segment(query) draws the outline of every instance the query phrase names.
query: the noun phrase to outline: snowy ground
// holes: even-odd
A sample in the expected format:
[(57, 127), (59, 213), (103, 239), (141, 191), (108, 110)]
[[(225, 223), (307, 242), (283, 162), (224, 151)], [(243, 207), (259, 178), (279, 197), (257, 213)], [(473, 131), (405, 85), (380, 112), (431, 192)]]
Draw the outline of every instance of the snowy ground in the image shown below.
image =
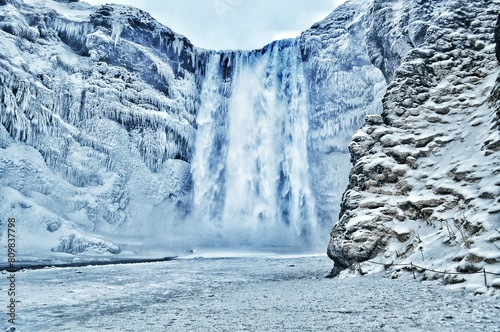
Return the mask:
[[(214, 258), (183, 259), (158, 263), (70, 268), (53, 268), (17, 273), (18, 304), (17, 309), (17, 331), (276, 331), (500, 331), (500, 303), (496, 297), (474, 296), (468, 293), (452, 292), (443, 288), (440, 281), (424, 282), (414, 280), (408, 275), (393, 281), (381, 274), (345, 279), (324, 279), (331, 267), (331, 261), (323, 256), (287, 256), (253, 255), (230, 258)], [(2, 296), (2, 307), (6, 302), (6, 296)]]

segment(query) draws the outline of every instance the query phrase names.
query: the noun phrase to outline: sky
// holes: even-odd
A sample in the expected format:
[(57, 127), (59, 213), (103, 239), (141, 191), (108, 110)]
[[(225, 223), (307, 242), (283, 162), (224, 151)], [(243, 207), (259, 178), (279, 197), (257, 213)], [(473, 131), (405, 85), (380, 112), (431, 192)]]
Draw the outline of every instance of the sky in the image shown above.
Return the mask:
[(208, 49), (242, 49), (246, 50), (258, 49), (275, 40), (295, 37), (315, 23), (323, 19), (345, 0), (82, 0), (94, 5), (109, 3), (125, 4), (137, 7), (148, 12), (156, 19), (176, 32), (185, 36), (196, 46)]

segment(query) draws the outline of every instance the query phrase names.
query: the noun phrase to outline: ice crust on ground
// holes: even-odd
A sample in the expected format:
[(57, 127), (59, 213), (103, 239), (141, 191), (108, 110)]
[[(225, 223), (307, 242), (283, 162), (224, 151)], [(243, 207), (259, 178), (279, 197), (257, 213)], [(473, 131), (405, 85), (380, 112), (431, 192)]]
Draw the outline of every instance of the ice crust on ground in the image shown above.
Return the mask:
[(344, 279), (326, 279), (323, 274), (332, 264), (326, 256), (295, 257), (268, 255), (242, 255), (238, 257), (216, 256), (213, 252), (208, 259), (202, 252), (195, 258), (159, 263), (72, 268), (62, 269), (58, 268), (21, 272), (16, 275), (23, 290), (20, 295), (18, 328), (23, 331), (56, 331), (60, 330), (83, 331), (267, 331), (396, 331), (497, 331), (500, 323), (498, 315), (498, 298), (474, 296), (467, 292), (450, 292), (442, 287), (443, 280), (425, 281), (414, 280), (410, 275), (397, 279), (384, 278), (383, 274)]

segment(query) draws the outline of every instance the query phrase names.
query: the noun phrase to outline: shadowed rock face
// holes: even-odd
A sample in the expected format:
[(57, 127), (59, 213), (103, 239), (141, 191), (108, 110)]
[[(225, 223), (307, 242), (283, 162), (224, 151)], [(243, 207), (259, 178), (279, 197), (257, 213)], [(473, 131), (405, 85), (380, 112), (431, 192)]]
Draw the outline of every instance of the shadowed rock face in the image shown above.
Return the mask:
[[(349, 177), (349, 185), (343, 196), (339, 221), (332, 231), (327, 255), (336, 263), (331, 275), (336, 275), (348, 267), (373, 259), (384, 264), (414, 261), (425, 259), (425, 267), (435, 266), (438, 270), (449, 269), (466, 270), (469, 265), (493, 264), (490, 269), (500, 262), (499, 254), (490, 260), (487, 255), (473, 254), (496, 249), (492, 243), (497, 240), (495, 228), (500, 227), (500, 188), (498, 183), (500, 140), (498, 133), (498, 42), (498, 14), (500, 6), (487, 1), (427, 2), (421, 26), (425, 26), (425, 34), (417, 33), (417, 42), (408, 47), (408, 34), (399, 34), (406, 51), (401, 54), (399, 63), (380, 62), (383, 57), (373, 56), (374, 64), (382, 67), (385, 74), (390, 67), (396, 70), (384, 76), (392, 78), (383, 102), (382, 116), (368, 117), (365, 124), (354, 136), (349, 146), (353, 168)], [(385, 17), (390, 18), (398, 17), (397, 8), (408, 8), (418, 1), (402, 1), (386, 10)], [(385, 44), (399, 46), (398, 42), (389, 43), (382, 38), (392, 38), (384, 35), (376, 44), (385, 50), (371, 54), (388, 54)], [(378, 17), (374, 20), (384, 30), (383, 24), (390, 25)], [(491, 45), (493, 35), (497, 44)], [(364, 269), (374, 268), (367, 264)]]

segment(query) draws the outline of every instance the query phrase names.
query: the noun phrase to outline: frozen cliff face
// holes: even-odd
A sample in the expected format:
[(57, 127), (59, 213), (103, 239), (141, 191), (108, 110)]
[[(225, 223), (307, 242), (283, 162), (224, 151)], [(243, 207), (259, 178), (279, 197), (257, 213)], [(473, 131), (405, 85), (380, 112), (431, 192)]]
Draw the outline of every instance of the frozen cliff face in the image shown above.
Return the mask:
[(386, 78), (387, 82), (391, 82), (394, 73), (401, 63), (402, 59), (408, 51), (419, 46), (424, 43), (427, 31), (431, 22), (439, 15), (447, 1), (441, 0), (430, 1), (410, 0), (389, 1), (385, 0), (374, 0), (369, 7), (367, 18), (365, 22), (367, 32), (365, 40), (372, 63), (381, 70)]
[[(1, 219), (13, 216), (19, 219), (19, 245), (30, 247), (20, 253), (38, 255), (40, 250), (75, 251), (71, 244), (93, 243), (87, 239), (91, 235), (121, 241), (129, 236), (136, 238), (147, 237), (151, 243), (163, 241), (170, 221), (186, 213), (177, 207), (189, 205), (191, 188), (190, 161), (195, 134), (196, 111), (199, 99), (194, 69), (193, 48), (185, 38), (158, 24), (147, 13), (121, 6), (103, 6), (95, 8), (83, 3), (68, 4), (49, 1), (24, 1), (0, 6), (0, 147)], [(58, 245), (60, 237), (75, 239)], [(54, 228), (51, 220), (58, 220), (61, 226)], [(117, 252), (111, 244), (109, 252)], [(80, 237), (86, 241), (76, 241)]]
[[(349, 267), (357, 266), (363, 273), (379, 269), (380, 265), (359, 262), (371, 260), (384, 264), (412, 262), (417, 265), (441, 271), (460, 272), (476, 272), (485, 269), (496, 274), (500, 272), (499, 230), (500, 226), (500, 135), (498, 121), (499, 66), (495, 56), (494, 32), (500, 4), (489, 1), (425, 2), (429, 15), (420, 24), (427, 27), (425, 36), (402, 54), (401, 63), (385, 66), (375, 56), (374, 63), (383, 67), (387, 77), (392, 79), (383, 101), (383, 112), (381, 116), (368, 116), (364, 127), (356, 133), (349, 147), (354, 167), (350, 175), (349, 187), (343, 196), (341, 218), (332, 231), (327, 253), (335, 261), (334, 275)], [(461, 283), (475, 289), (485, 284), (481, 275), (446, 276), (444, 283)], [(387, 8), (386, 17), (398, 17), (398, 12), (407, 8), (408, 2), (400, 1)], [(403, 34), (398, 42), (380, 41), (379, 45), (390, 44), (407, 47), (407, 37)], [(428, 271), (423, 273), (424, 278), (439, 278), (438, 274)], [(382, 20), (379, 24), (390, 26)], [(390, 74), (390, 67), (397, 69)]]
[(312, 248), (327, 244), (325, 236), (339, 214), (340, 197), (346, 186), (350, 167), (347, 147), (354, 131), (358, 129), (366, 115), (381, 112), (381, 99), (386, 87), (384, 76), (372, 63), (370, 49), (365, 46), (367, 14), (371, 7), (361, 0), (347, 3), (296, 39), (274, 42), (260, 50), (215, 52), (196, 48), (184, 37), (157, 23), (146, 12), (120, 5), (91, 6), (79, 1), (11, 0), (0, 4), (0, 218), (18, 217), (23, 254), (37, 256), (40, 252), (95, 253), (139, 252), (146, 246), (150, 249), (201, 246), (300, 247)]
[(381, 112), (381, 102), (386, 86), (382, 72), (371, 64), (368, 50), (365, 44), (366, 27), (365, 20), (369, 7), (365, 1), (350, 1), (340, 6), (323, 21), (316, 24), (301, 35), (302, 53), (307, 81), (309, 130), (308, 135), (308, 156), (311, 181), (316, 200), (316, 207), (320, 224), (324, 226), (332, 225), (338, 218), (341, 194), (344, 191), (350, 168), (347, 148), (353, 134), (361, 125), (366, 115)]
[(494, 35), (496, 47), (495, 46), (496, 56), (497, 58), (500, 63), (500, 14), (499, 14), (496, 25)]

